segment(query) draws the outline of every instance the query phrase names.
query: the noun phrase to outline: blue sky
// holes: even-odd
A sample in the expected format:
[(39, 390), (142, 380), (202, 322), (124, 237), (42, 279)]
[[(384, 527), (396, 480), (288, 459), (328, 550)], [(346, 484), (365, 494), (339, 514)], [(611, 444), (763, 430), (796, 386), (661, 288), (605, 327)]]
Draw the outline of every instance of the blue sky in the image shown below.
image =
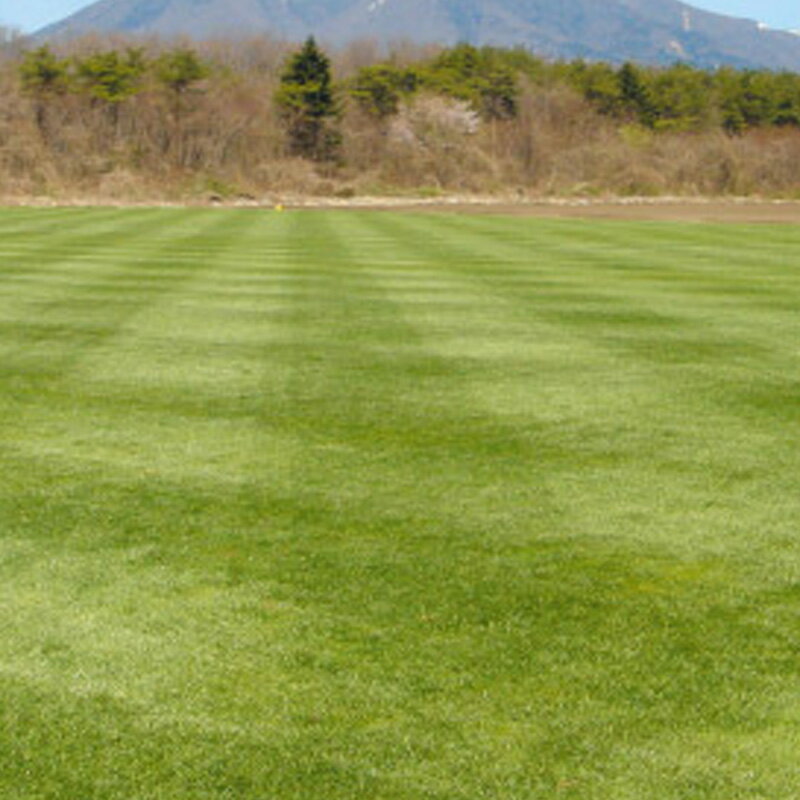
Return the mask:
[(757, 19), (775, 27), (791, 29), (800, 28), (800, 2), (796, 0), (684, 0), (691, 5), (720, 13)]
[[(694, 0), (691, 4), (713, 11), (758, 19), (775, 27), (800, 28), (800, 2), (796, 0)], [(0, 25), (9, 25), (27, 31), (31, 31), (47, 23), (55, 21), (80, 8), (90, 4), (89, 0), (0, 0)]]

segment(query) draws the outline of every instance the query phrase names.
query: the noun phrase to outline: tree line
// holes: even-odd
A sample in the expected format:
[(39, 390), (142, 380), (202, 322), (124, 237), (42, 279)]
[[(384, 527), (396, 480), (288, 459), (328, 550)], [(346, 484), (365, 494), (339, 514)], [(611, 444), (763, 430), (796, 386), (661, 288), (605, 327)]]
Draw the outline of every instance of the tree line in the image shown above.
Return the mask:
[(652, 130), (698, 130), (719, 127), (730, 133), (739, 133), (749, 128), (769, 126), (800, 126), (800, 74), (765, 70), (741, 70), (725, 67), (711, 71), (680, 63), (665, 67), (645, 67), (628, 62), (618, 67), (607, 63), (580, 60), (548, 62), (523, 49), (478, 48), (463, 44), (444, 51), (432, 60), (401, 69), (385, 64), (366, 67), (359, 71), (350, 89), (351, 95), (373, 113), (380, 116), (395, 113), (401, 100), (420, 90), (431, 90), (467, 100), (486, 118), (506, 119), (515, 116), (520, 81), (525, 80), (543, 88), (561, 84), (574, 89), (601, 113), (620, 121), (634, 122)]
[[(34, 185), (112, 182), (172, 181), (193, 191), (208, 188), (222, 194), (295, 186), (301, 191), (383, 191), (401, 188), (478, 191), (518, 190), (551, 193), (767, 192), (792, 193), (800, 188), (794, 164), (800, 132), (800, 74), (762, 70), (700, 69), (684, 64), (660, 67), (581, 61), (547, 62), (526, 50), (460, 45), (448, 48), (409, 48), (383, 53), (375, 44), (361, 43), (328, 55), (311, 38), (298, 49), (270, 40), (181, 44), (88, 40), (62, 49), (45, 45), (25, 51), (16, 39), (0, 55), (0, 173)], [(35, 141), (22, 132), (30, 123)]]
[[(340, 103), (348, 99), (376, 118), (384, 119), (398, 113), (402, 103), (425, 91), (465, 101), (485, 120), (507, 120), (515, 117), (521, 79), (542, 87), (562, 84), (575, 90), (604, 115), (655, 130), (697, 130), (717, 126), (733, 134), (756, 126), (800, 126), (800, 75), (795, 73), (723, 68), (710, 72), (680, 62), (668, 67), (643, 67), (628, 62), (619, 67), (604, 62), (548, 62), (523, 49), (479, 48), (464, 43), (444, 50), (428, 61), (402, 66), (387, 62), (364, 66), (336, 89), (328, 58), (311, 37), (287, 62), (281, 76), (281, 89), (275, 101), (286, 119), (291, 149), (318, 158), (334, 157), (338, 135), (321, 122), (338, 116)], [(183, 96), (214, 71), (192, 48), (179, 47), (148, 61), (143, 47), (104, 50), (69, 58), (58, 58), (46, 45), (25, 53), (18, 70), (24, 92), (36, 99), (37, 118), (43, 125), (47, 102), (68, 91), (82, 93), (114, 114), (118, 105), (139, 92), (158, 86), (169, 94), (178, 114)]]

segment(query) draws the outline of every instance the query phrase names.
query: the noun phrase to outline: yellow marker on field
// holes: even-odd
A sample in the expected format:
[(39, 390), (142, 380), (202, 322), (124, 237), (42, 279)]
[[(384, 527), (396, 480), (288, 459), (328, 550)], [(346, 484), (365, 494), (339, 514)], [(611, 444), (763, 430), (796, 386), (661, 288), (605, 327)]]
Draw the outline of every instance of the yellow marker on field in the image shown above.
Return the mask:
[(275, 211), (280, 213), (284, 211), (284, 205), (279, 203), (275, 205)]

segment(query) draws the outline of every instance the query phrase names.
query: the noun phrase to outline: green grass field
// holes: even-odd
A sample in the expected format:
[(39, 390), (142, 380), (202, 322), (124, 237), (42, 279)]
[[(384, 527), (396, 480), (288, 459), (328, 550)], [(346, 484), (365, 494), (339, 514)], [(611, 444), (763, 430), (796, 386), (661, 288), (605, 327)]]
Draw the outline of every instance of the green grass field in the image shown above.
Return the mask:
[(565, 221), (370, 212), (275, 212), (244, 210), (16, 210), (0, 215), (0, 798), (94, 799), (461, 800), (526, 798), (796, 800), (800, 788), (800, 227)]

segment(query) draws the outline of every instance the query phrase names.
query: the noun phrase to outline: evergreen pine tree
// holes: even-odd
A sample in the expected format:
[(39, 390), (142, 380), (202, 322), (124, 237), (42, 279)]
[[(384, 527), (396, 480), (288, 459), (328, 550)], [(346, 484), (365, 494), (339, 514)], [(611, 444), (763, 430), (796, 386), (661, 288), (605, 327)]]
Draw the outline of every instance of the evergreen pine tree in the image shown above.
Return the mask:
[(333, 89), (329, 59), (318, 47), (313, 37), (309, 37), (302, 48), (290, 58), (281, 77), (281, 85), (277, 93), (276, 101), (286, 127), (290, 150), (295, 155), (321, 161), (334, 159), (341, 139), (331, 123), (339, 115)]
[(630, 62), (626, 62), (620, 69), (617, 76), (620, 98), (624, 112), (631, 114), (639, 123), (648, 127), (654, 127), (656, 115), (649, 91), (639, 70)]

